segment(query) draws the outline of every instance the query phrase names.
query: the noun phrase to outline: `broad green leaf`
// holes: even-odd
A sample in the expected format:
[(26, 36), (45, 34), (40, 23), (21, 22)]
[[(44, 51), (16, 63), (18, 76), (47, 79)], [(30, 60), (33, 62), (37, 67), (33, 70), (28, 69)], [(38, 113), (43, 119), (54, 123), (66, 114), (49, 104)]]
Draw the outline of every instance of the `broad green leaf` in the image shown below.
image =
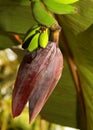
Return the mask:
[(85, 103), (87, 112), (86, 110), (87, 119), (88, 129), (89, 130), (93, 130), (93, 69), (88, 68), (88, 66), (81, 65), (79, 66), (80, 72), (79, 73), (81, 81), (82, 88), (84, 95)]
[(23, 5), (28, 6), (29, 6), (30, 1), (28, 0), (13, 0), (15, 1), (11, 0), (0, 0), (0, 5), (4, 5), (2, 6), (7, 5), (12, 5), (10, 6), (15, 5), (13, 6), (18, 5), (25, 6)]
[[(63, 29), (68, 42), (69, 46), (71, 50), (71, 52), (76, 63), (79, 75), (81, 85), (84, 97), (86, 110), (87, 118), (87, 128), (88, 126), (87, 130), (93, 130), (93, 25), (89, 26), (90, 27), (86, 29), (86, 30), (82, 32), (77, 35), (75, 35), (75, 31), (76, 29), (74, 25), (75, 25), (75, 21), (72, 22), (72, 24), (69, 20), (69, 16), (68, 18), (67, 16), (68, 26), (67, 23), (65, 24), (63, 19), (62, 17), (63, 23), (61, 20), (62, 24), (64, 23)], [(89, 17), (93, 18), (93, 17), (90, 12), (87, 16), (88, 17)], [(87, 23), (83, 21), (83, 25), (85, 25)], [(74, 26), (74, 30), (72, 29), (71, 31), (72, 26)], [(86, 5), (87, 1), (86, 3), (83, 4)], [(82, 20), (81, 18), (80, 23)], [(78, 17), (77, 18), (78, 20)], [(85, 20), (85, 17), (84, 18)]]
[(0, 30), (11, 32), (19, 33), (23, 34), (27, 32), (27, 30), (35, 24), (36, 24), (36, 23), (33, 18), (31, 12), (30, 1), (28, 0), (13, 0), (15, 1), (11, 0), (0, 0)]

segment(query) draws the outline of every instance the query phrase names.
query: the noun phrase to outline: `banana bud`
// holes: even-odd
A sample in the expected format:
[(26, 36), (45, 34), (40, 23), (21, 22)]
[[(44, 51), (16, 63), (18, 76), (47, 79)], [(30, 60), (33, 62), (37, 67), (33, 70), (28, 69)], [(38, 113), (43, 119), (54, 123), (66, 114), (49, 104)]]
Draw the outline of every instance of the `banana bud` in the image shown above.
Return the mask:
[(49, 39), (49, 29), (47, 27), (46, 29), (42, 31), (39, 37), (39, 43), (40, 47), (45, 48), (47, 46)]
[(29, 121), (31, 122), (38, 114), (41, 110), (48, 98), (49, 97), (56, 86), (60, 78), (62, 72), (63, 66), (63, 57), (61, 52), (54, 42), (49, 42), (49, 43), (45, 49), (41, 48), (39, 48), (32, 52), (27, 53), (24, 57), (21, 63), (19, 68), (18, 73), (14, 87), (13, 91), (12, 100), (12, 113), (13, 117), (15, 117), (19, 115), (23, 110), (28, 100), (29, 102)]

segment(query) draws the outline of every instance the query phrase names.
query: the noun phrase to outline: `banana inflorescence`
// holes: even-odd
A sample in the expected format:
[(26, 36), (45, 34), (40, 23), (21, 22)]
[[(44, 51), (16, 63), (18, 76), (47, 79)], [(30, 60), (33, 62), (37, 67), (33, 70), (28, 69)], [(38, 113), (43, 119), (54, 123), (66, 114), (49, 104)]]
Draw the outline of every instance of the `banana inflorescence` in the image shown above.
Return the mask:
[(24, 57), (20, 65), (17, 76), (13, 91), (12, 102), (12, 113), (13, 117), (15, 117), (19, 115), (23, 110), (28, 100), (29, 102), (29, 121), (31, 122), (37, 115), (41, 110), (43, 106), (46, 102), (48, 98), (56, 86), (61, 76), (63, 67), (63, 57), (61, 52), (58, 46), (59, 34), (59, 33), (61, 29), (54, 17), (51, 15), (51, 11), (52, 12), (59, 14), (64, 14), (71, 13), (75, 11), (75, 7), (69, 5), (79, 0), (31, 0), (32, 13), (35, 19), (38, 23), (39, 24), (35, 26), (28, 31), (24, 37), (22, 46), (23, 48), (28, 50), (27, 54)]
[(49, 42), (49, 43), (45, 49), (41, 48), (39, 48), (36, 50), (32, 52), (28, 52), (24, 57), (21, 63), (19, 68), (17, 78), (14, 87), (12, 99), (12, 111), (13, 117), (15, 117), (19, 115), (23, 110), (28, 100), (29, 102), (29, 118), (30, 122), (34, 119), (41, 110), (43, 106), (54, 89), (59, 80), (60, 79), (63, 67), (63, 58), (62, 54), (60, 50), (56, 45), (57, 44), (53, 42)]

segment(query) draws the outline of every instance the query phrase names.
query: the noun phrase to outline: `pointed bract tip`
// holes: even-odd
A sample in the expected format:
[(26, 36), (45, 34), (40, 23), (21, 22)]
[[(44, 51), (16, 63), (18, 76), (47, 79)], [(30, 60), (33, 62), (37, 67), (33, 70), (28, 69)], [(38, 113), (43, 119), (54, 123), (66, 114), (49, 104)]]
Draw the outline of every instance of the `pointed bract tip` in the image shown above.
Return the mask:
[(13, 112), (12, 110), (12, 117), (15, 118), (21, 114), (16, 112), (17, 111)]
[(29, 115), (29, 124), (33, 122), (36, 116), (32, 114), (33, 115)]
[(17, 107), (15, 107), (12, 103), (13, 107), (12, 105), (12, 117), (14, 118), (20, 115), (21, 114), (20, 107), (15, 106)]

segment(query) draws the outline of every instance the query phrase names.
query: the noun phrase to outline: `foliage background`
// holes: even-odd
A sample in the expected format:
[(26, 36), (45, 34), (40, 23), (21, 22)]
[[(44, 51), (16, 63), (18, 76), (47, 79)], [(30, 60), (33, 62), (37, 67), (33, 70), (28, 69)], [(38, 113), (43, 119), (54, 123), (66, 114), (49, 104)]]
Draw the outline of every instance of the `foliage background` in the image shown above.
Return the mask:
[[(64, 58), (64, 67), (62, 76), (56, 88), (53, 93), (50, 97), (40, 114), (42, 118), (47, 120), (51, 122), (66, 126), (70, 126), (71, 127), (84, 129), (88, 130), (92, 130), (93, 128), (93, 101), (93, 50), (92, 52), (93, 44), (93, 7), (93, 0), (81, 0), (75, 4), (78, 9), (78, 14), (70, 15), (58, 15), (57, 18), (59, 23), (62, 27), (62, 31), (65, 37), (61, 34), (60, 41), (60, 47), (62, 51)], [(24, 0), (0, 0), (0, 50), (1, 48), (0, 55), (0, 124), (1, 130), (9, 129), (24, 129), (21, 124), (22, 117), (25, 120), (23, 116), (18, 118), (13, 124), (13, 120), (14, 121), (11, 117), (11, 98), (13, 86), (17, 71), (20, 62), (25, 53), (25, 51), (21, 49), (20, 44), (21, 46), (21, 40), (28, 29), (32, 26), (36, 24), (32, 16), (30, 6), (30, 1)], [(69, 56), (74, 62), (73, 68), (74, 72), (77, 67), (79, 86), (80, 90), (83, 94), (83, 98), (80, 98), (82, 93), (78, 93), (77, 88), (75, 82), (75, 78), (71, 69), (71, 63), (69, 60)], [(38, 120), (32, 124), (33, 128), (38, 124)], [(27, 116), (27, 110), (25, 110), (23, 115)], [(13, 52), (5, 50), (9, 47)], [(10, 58), (10, 53), (15, 58)], [(80, 103), (84, 102), (83, 107)], [(28, 123), (28, 120), (23, 122)], [(41, 119), (36, 119), (39, 120), (41, 123)], [(86, 113), (83, 113), (84, 109)], [(19, 125), (17, 127), (16, 123)], [(16, 122), (20, 122), (20, 124), (18, 123)]]

